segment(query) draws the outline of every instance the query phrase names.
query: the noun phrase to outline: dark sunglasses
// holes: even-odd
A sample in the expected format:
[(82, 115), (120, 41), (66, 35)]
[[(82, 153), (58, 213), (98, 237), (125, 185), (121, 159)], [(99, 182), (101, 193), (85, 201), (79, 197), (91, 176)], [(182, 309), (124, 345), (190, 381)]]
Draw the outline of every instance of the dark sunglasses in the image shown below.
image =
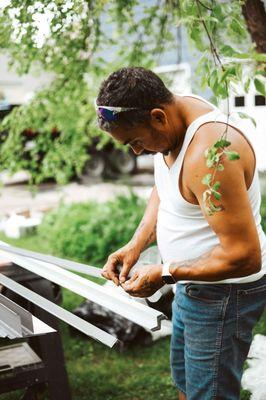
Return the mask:
[(118, 117), (118, 114), (121, 112), (139, 109), (138, 107), (119, 107), (105, 106), (97, 105), (96, 101), (95, 99), (94, 103), (97, 114), (103, 118), (105, 120), (109, 122), (115, 121)]

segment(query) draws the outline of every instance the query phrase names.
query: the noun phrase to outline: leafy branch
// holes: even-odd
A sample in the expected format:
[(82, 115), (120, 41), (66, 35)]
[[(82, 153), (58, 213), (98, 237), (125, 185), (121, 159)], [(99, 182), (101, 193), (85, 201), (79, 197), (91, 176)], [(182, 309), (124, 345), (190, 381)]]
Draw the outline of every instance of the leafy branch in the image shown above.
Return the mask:
[[(99, 145), (103, 145), (110, 139), (97, 128), (93, 103), (100, 81), (111, 72), (123, 66), (139, 65), (150, 69), (162, 62), (162, 55), (172, 52), (176, 45), (176, 27), (181, 24), (187, 31), (187, 36), (194, 48), (202, 54), (195, 74), (200, 80), (202, 90), (208, 85), (216, 98), (227, 99), (229, 83), (243, 82), (246, 93), (253, 82), (257, 92), (265, 96), (265, 73), (266, 55), (264, 50), (265, 39), (260, 34), (255, 47), (251, 40), (250, 29), (258, 31), (257, 27), (266, 26), (260, 7), (251, 5), (252, 0), (235, 0), (229, 1), (207, 0), (157, 0), (146, 2), (138, 0), (112, 0), (108, 1), (72, 0), (67, 2), (39, 0), (20, 2), (16, 0), (10, 0), (0, 7), (0, 51), (9, 55), (10, 64), (20, 75), (37, 70), (47, 71), (51, 76), (51, 81), (29, 102), (12, 111), (0, 124), (0, 170), (7, 169), (12, 173), (24, 168), (31, 174), (32, 183), (38, 183), (53, 176), (59, 183), (69, 180), (73, 171), (79, 175), (87, 158), (87, 147), (96, 135), (100, 140)], [(21, 133), (29, 129), (38, 134), (34, 139), (34, 148), (29, 148)], [(48, 31), (44, 36), (39, 28), (43, 19), (47, 19), (49, 27)], [(242, 74), (243, 64), (248, 64), (249, 70)], [(215, 184), (215, 163), (211, 188)], [(59, 138), (51, 134), (56, 130), (61, 133)], [(220, 148), (215, 156), (225, 149)], [(37, 157), (41, 153), (41, 163)], [(240, 117), (247, 118), (243, 112)], [(246, 11), (243, 16), (243, 6)]]
[(239, 154), (235, 151), (229, 151), (225, 149), (231, 145), (231, 142), (227, 140), (228, 126), (230, 114), (229, 107), (229, 87), (228, 78), (226, 75), (226, 70), (222, 62), (214, 41), (201, 12), (201, 7), (205, 8), (212, 13), (213, 9), (204, 5), (200, 0), (196, 0), (199, 19), (207, 35), (210, 45), (211, 54), (212, 54), (214, 62), (217, 68), (220, 68), (224, 76), (224, 85), (226, 94), (227, 106), (227, 118), (225, 130), (211, 148), (206, 149), (204, 154), (206, 159), (206, 164), (208, 168), (213, 169), (213, 172), (207, 174), (202, 178), (202, 183), (208, 187), (203, 193), (203, 202), (206, 213), (211, 216), (215, 213), (224, 210), (223, 204), (215, 205), (212, 199), (221, 200), (222, 195), (219, 191), (221, 185), (219, 181), (215, 181), (215, 176), (218, 171), (224, 171), (223, 158), (225, 154), (230, 161), (236, 160), (240, 158)]

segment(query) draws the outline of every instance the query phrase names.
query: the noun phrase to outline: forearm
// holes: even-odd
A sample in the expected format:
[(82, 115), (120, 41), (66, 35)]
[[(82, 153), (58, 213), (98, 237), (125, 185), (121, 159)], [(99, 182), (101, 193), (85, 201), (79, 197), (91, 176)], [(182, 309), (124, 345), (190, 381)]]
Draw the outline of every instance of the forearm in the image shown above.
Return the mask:
[(229, 254), (219, 245), (212, 249), (212, 251), (206, 253), (199, 257), (181, 262), (172, 262), (170, 266), (170, 271), (176, 281), (183, 280), (206, 281), (215, 281), (246, 276), (259, 271), (261, 266), (254, 263), (252, 257), (244, 256), (237, 256), (237, 254)]
[(149, 200), (143, 217), (135, 233), (130, 242), (137, 246), (141, 251), (148, 247), (151, 244), (156, 241), (156, 233), (157, 217), (160, 200), (159, 199), (156, 187), (154, 187)]

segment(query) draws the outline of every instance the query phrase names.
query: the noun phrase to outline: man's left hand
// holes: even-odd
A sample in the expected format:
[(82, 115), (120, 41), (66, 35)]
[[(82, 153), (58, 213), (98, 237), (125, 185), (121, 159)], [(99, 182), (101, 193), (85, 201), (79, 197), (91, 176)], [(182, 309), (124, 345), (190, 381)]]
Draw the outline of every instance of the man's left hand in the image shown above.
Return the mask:
[(130, 295), (136, 297), (145, 297), (143, 298), (149, 297), (154, 294), (157, 290), (161, 288), (164, 284), (162, 280), (162, 265), (144, 265), (137, 270), (131, 278), (122, 284), (123, 289)]

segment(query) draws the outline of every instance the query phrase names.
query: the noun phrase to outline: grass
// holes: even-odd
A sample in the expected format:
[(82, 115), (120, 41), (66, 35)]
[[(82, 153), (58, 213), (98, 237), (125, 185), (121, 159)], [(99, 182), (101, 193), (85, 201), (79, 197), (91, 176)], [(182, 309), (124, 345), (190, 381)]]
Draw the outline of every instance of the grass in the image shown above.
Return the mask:
[[(169, 361), (170, 338), (165, 338), (160, 340), (148, 347), (135, 347), (122, 353), (115, 350), (111, 350), (100, 344), (81, 336), (71, 336), (67, 325), (62, 323), (62, 335), (67, 368), (73, 399), (78, 400), (153, 400), (154, 399), (177, 400), (176, 390), (171, 381)], [(46, 244), (41, 241), (38, 236), (26, 237), (16, 240), (7, 239), (0, 233), (0, 240), (7, 241), (11, 244), (42, 252), (48, 252)], [(81, 297), (63, 289), (63, 307), (70, 311), (82, 301)], [(266, 312), (254, 329), (254, 333), (266, 334)], [(11, 393), (0, 395), (0, 400), (20, 400), (22, 391), (15, 391)], [(247, 400), (251, 397), (247, 391), (241, 391), (241, 400)], [(44, 394), (42, 400), (50, 398)]]

